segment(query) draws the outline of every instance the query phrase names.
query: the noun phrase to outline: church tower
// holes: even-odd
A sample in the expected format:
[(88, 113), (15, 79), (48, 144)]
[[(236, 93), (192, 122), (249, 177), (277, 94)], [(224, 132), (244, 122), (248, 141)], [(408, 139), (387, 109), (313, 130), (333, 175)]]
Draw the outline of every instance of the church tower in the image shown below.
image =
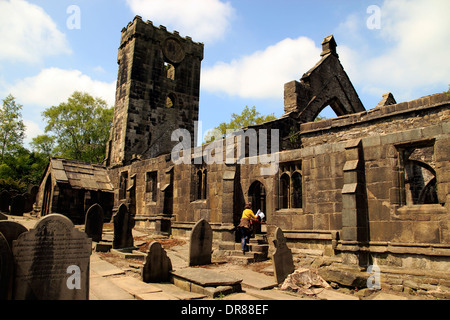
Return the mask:
[(191, 145), (194, 146), (194, 122), (198, 121), (199, 107), (200, 73), (204, 47), (203, 43), (196, 43), (189, 37), (181, 37), (177, 31), (169, 33), (164, 26), (154, 27), (151, 21), (144, 22), (141, 17), (137, 16), (122, 32), (118, 56), (118, 63), (119, 67), (116, 91), (116, 98), (113, 123), (107, 148), (107, 153), (106, 165), (112, 167), (126, 165), (137, 159), (147, 159), (171, 152), (174, 145), (179, 142), (171, 142), (171, 133), (178, 128), (187, 129), (191, 134)]

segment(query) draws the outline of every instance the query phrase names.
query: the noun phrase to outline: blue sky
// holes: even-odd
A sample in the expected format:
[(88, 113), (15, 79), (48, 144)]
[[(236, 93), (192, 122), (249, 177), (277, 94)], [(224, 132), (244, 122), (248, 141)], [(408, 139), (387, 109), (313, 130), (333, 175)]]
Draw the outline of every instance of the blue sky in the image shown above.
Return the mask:
[[(283, 84), (292, 80), (297, 80), (320, 59), (321, 43), (324, 37), (333, 34), (338, 44), (338, 54), (366, 109), (375, 107), (384, 92), (392, 92), (398, 103), (447, 90), (450, 83), (450, 44), (448, 40), (450, 33), (450, 1), (444, 0), (242, 0), (0, 0), (0, 95), (2, 99), (12, 93), (23, 107), (23, 116), (27, 129), (27, 141), (44, 131), (41, 113), (44, 109), (65, 101), (74, 90), (85, 91), (102, 98), (113, 106), (117, 73), (117, 52), (122, 28), (138, 14), (157, 25), (165, 25), (169, 31), (178, 30), (182, 36), (190, 36), (196, 41), (205, 43), (204, 59), (202, 63), (200, 114), (203, 132), (230, 118), (231, 112), (239, 113), (246, 105), (255, 107), (263, 114), (273, 113), (277, 116), (283, 115)], [(325, 111), (326, 117), (334, 117), (333, 113)]]

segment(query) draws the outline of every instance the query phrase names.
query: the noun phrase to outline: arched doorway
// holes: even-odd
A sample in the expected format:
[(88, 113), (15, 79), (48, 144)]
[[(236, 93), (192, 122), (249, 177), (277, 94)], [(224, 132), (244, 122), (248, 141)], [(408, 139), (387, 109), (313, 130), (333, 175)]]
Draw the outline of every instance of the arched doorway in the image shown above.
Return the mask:
[[(248, 201), (252, 202), (252, 211), (256, 214), (258, 210), (261, 210), (266, 216), (266, 220), (267, 218), (266, 207), (266, 195), (265, 188), (263, 184), (257, 180), (253, 182), (249, 189), (248, 196)], [(255, 229), (255, 233), (260, 233), (261, 231), (260, 225)]]

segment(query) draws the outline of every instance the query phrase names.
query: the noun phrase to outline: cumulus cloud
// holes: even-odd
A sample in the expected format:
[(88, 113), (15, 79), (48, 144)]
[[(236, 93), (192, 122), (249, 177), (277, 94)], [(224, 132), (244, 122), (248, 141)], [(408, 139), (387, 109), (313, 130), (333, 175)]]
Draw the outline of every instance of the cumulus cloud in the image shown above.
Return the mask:
[(7, 88), (24, 106), (29, 105), (36, 105), (45, 108), (67, 101), (68, 97), (75, 91), (81, 91), (86, 92), (95, 97), (99, 97), (105, 100), (110, 106), (114, 106), (115, 96), (115, 82), (107, 83), (95, 80), (84, 74), (78, 70), (67, 70), (56, 68), (48, 68), (43, 70), (37, 75), (32, 77), (28, 77)]
[(202, 75), (202, 89), (211, 92), (224, 92), (232, 96), (239, 96), (245, 98), (283, 98), (284, 83), (300, 78), (307, 71), (319, 61), (320, 57), (321, 48), (316, 47), (314, 42), (310, 39), (305, 37), (300, 37), (296, 39), (287, 38), (272, 46), (267, 47), (266, 49), (227, 63), (223, 62), (216, 63), (213, 67), (203, 70)]
[(35, 63), (40, 61), (43, 57), (61, 54), (65, 54), (72, 53), (64, 34), (58, 30), (57, 26), (48, 14), (39, 6), (31, 4), (24, 0), (2, 0), (0, 3), (0, 41), (1, 45), (0, 56), (0, 60), (5, 60), (19, 62)]
[(29, 143), (32, 139), (33, 138), (39, 135), (45, 134), (44, 133), (44, 132), (39, 125), (35, 121), (29, 120), (24, 120), (25, 128), (25, 137), (24, 141), (25, 143)]
[[(425, 88), (431, 88), (441, 85), (447, 86), (450, 78), (450, 63), (448, 63), (448, 56), (450, 52), (450, 43), (447, 39), (450, 28), (450, 20), (447, 15), (450, 10), (450, 2), (446, 0), (386, 0), (381, 7), (381, 29), (371, 31), (378, 37), (375, 39), (388, 47), (374, 56), (368, 49), (372, 44), (366, 41), (364, 50), (349, 41), (343, 51), (341, 47), (339, 52), (345, 66), (351, 69), (355, 79), (360, 83), (366, 93), (379, 95), (384, 92), (390, 91), (401, 100), (417, 98), (417, 90)], [(361, 41), (361, 29), (350, 27), (346, 30)], [(355, 20), (352, 14), (340, 27), (344, 29)]]
[(196, 41), (203, 42), (210, 42), (222, 38), (229, 27), (230, 21), (234, 14), (234, 10), (229, 2), (223, 2), (219, 0), (127, 0), (127, 3), (134, 14), (139, 15), (156, 23), (161, 23), (169, 28), (180, 31), (191, 37)]

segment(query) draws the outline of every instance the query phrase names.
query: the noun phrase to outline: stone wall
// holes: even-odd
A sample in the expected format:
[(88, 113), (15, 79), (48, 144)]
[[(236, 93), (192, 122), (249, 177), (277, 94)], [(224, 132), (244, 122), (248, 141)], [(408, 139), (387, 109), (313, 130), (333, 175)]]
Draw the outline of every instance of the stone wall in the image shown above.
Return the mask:
[[(171, 158), (174, 142), (170, 140), (173, 130), (181, 128), (190, 131), (193, 148), (198, 107), (200, 64), (203, 57), (203, 45), (169, 32), (162, 26), (157, 28), (137, 17), (122, 32), (114, 123), (108, 148), (108, 170), (114, 188), (115, 208), (124, 202), (136, 218), (137, 224), (167, 235), (188, 237), (194, 224), (201, 219), (207, 220), (213, 230), (214, 240), (218, 242), (235, 241), (235, 231), (245, 202), (252, 201), (254, 210), (261, 209), (266, 214), (269, 238), (277, 226), (283, 229), (290, 246), (298, 250), (313, 249), (338, 258), (345, 264), (366, 266), (377, 260), (380, 264), (400, 263), (399, 267), (417, 266), (425, 258), (424, 268), (431, 267), (437, 270), (448, 267), (450, 252), (449, 212), (450, 202), (449, 97), (445, 94), (438, 94), (398, 104), (391, 93), (384, 95), (382, 101), (373, 109), (366, 111), (338, 58), (333, 36), (325, 38), (320, 61), (298, 81), (285, 84), (285, 113), (280, 119), (243, 129), (260, 137), (262, 130), (278, 129), (279, 148), (277, 153), (279, 161), (278, 171), (266, 176), (260, 171), (265, 165), (260, 164), (247, 143), (245, 163), (207, 163), (201, 159), (210, 145), (183, 151), (190, 153), (190, 163), (175, 164)], [(339, 117), (316, 122), (311, 122), (329, 104)], [(224, 160), (228, 151), (237, 151), (222, 140)]]
[[(317, 122), (302, 124), (300, 138), (303, 149), (281, 152), (280, 162), (300, 159), (302, 164), (303, 186), (303, 209), (277, 210), (272, 216), (270, 223), (285, 229), (288, 239), (298, 248), (319, 248), (331, 253), (355, 252), (347, 258), (355, 263), (362, 258), (367, 263), (374, 259), (382, 263), (395, 260), (405, 267), (421, 264), (423, 268), (440, 266), (446, 268), (450, 251), (449, 232), (449, 160), (449, 97), (445, 94), (438, 94), (403, 103), (380, 107), (360, 113)], [(436, 176), (436, 203), (416, 204), (408, 202), (403, 161), (401, 154), (406, 149), (420, 150), (424, 148), (432, 150), (429, 165)], [(366, 199), (359, 205), (345, 198), (351, 191), (345, 190), (360, 183), (364, 185), (357, 199)], [(351, 153), (348, 146), (360, 142), (360, 152)], [(362, 165), (362, 177), (353, 167), (355, 163)], [(356, 257), (356, 252), (365, 252), (365, 258)], [(344, 232), (347, 226), (350, 232), (353, 225), (355, 234)], [(420, 262), (426, 255), (428, 263)], [(361, 215), (366, 215), (366, 219), (361, 222)], [(364, 241), (360, 239), (362, 233)]]

